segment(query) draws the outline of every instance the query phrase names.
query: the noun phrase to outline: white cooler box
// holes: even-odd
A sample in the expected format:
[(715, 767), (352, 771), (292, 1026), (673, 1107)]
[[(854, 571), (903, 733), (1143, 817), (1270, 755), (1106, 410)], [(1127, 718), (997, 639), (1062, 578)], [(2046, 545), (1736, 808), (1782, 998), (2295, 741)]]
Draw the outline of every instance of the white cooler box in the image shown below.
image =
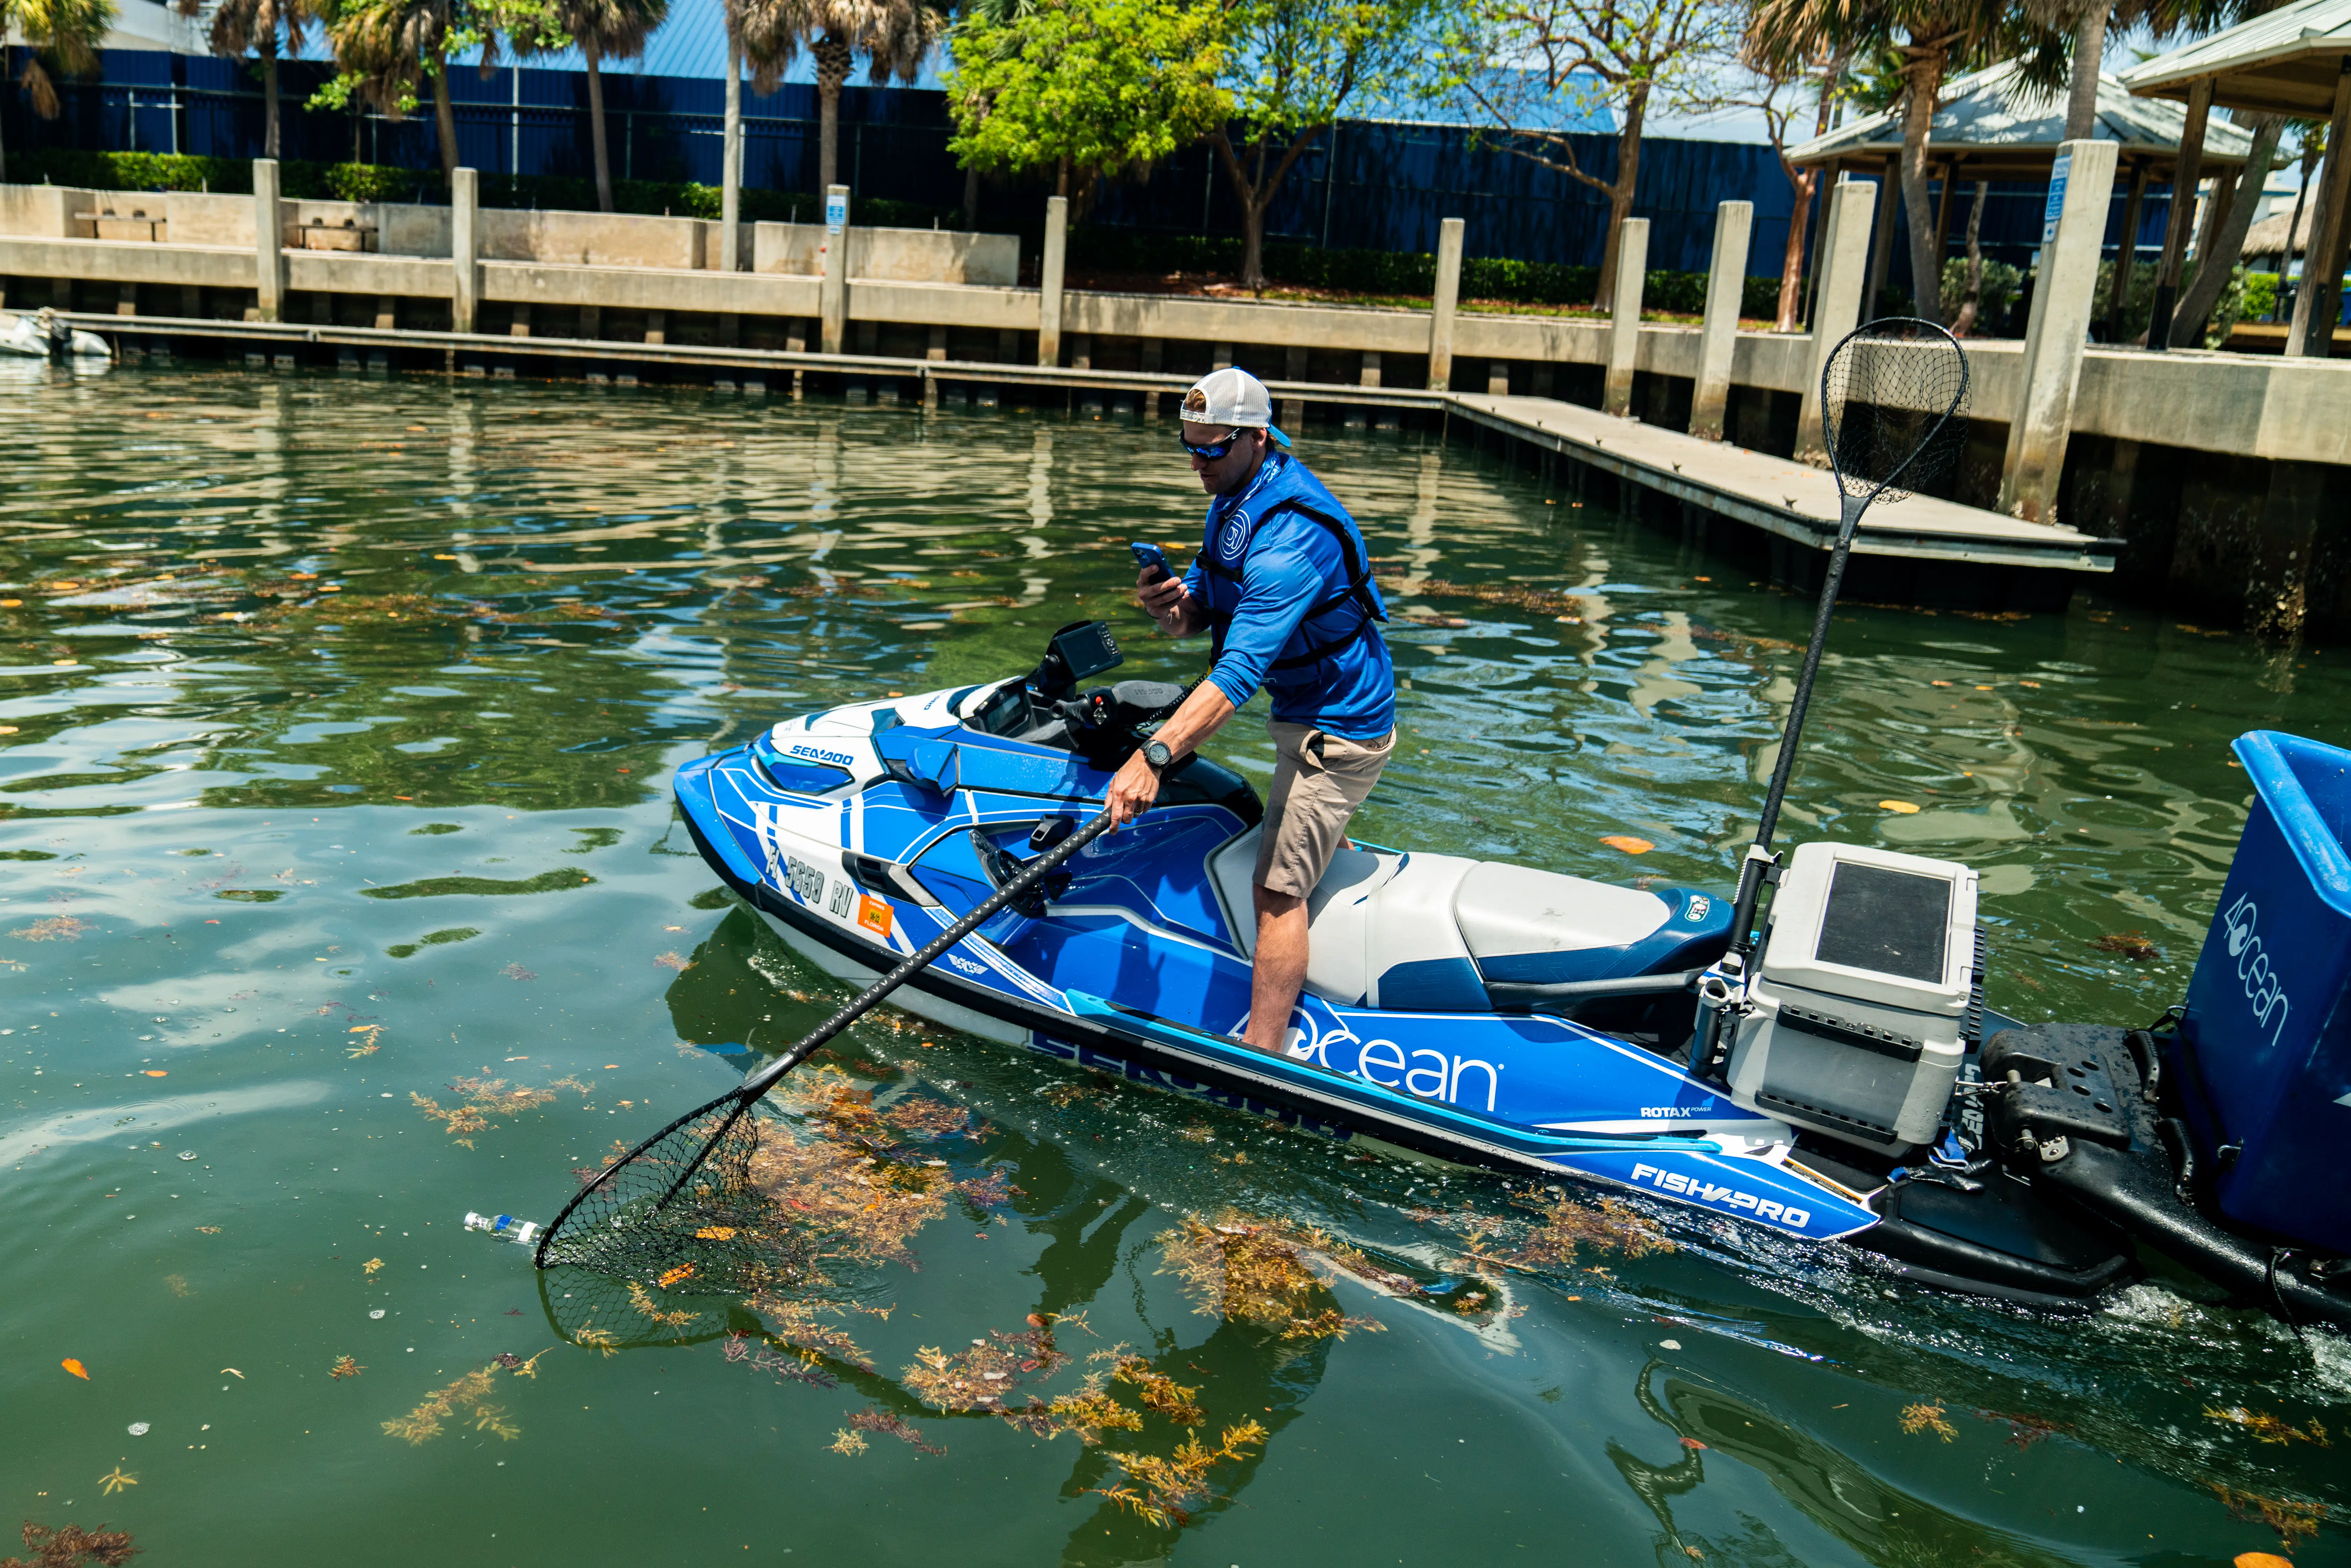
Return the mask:
[(1793, 851), (1771, 907), (1763, 953), (1730, 1055), (1729, 1079), (1734, 1099), (1765, 1113), (1894, 1155), (1937, 1137), (1962, 1056), (1975, 958), (1977, 874), (1965, 865), (1864, 847), (1815, 842)]

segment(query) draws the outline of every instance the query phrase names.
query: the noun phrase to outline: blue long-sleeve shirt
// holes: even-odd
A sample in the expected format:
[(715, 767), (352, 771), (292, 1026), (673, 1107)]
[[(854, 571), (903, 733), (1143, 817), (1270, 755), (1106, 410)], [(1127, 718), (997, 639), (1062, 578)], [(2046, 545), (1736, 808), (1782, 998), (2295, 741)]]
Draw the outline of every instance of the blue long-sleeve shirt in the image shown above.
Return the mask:
[(1386, 618), (1384, 604), (1369, 575), (1368, 550), (1351, 517), (1303, 464), (1284, 451), (1270, 454), (1249, 486), (1236, 495), (1215, 497), (1207, 509), (1202, 551), (1186, 575), (1186, 591), (1205, 606), (1222, 633), (1208, 679), (1238, 709), (1263, 685), (1272, 697), (1273, 717), (1359, 741), (1377, 741), (1395, 726), (1393, 661), (1373, 621)]

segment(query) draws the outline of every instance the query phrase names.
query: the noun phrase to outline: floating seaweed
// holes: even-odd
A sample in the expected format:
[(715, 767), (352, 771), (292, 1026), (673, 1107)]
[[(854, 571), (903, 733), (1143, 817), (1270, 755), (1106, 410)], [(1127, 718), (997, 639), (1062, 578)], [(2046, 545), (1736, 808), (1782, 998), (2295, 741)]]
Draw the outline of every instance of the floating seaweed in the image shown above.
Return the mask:
[[(849, 1415), (847, 1418), (851, 1429), (877, 1433), (894, 1437), (923, 1452), (936, 1456), (945, 1456), (946, 1448), (929, 1442), (916, 1427), (901, 1416), (876, 1407), (870, 1407), (866, 1410)], [(841, 1451), (836, 1439), (836, 1451)]]
[(768, 1373), (779, 1382), (797, 1382), (821, 1388), (837, 1387), (840, 1381), (821, 1367), (820, 1355), (805, 1347), (794, 1347), (790, 1354), (782, 1354), (747, 1332), (728, 1335), (722, 1354), (729, 1364), (747, 1363), (753, 1370)]
[(1945, 1418), (1945, 1406), (1939, 1402), (1921, 1402), (1905, 1406), (1898, 1417), (1901, 1429), (1907, 1435), (1919, 1435), (1931, 1431), (1947, 1443), (1956, 1439), (1957, 1428)]
[(1547, 1267), (1572, 1262), (1579, 1246), (1592, 1246), (1632, 1259), (1677, 1250), (1677, 1245), (1646, 1216), (1625, 1200), (1602, 1196), (1592, 1207), (1560, 1193), (1546, 1201), (1531, 1193), (1521, 1196), (1520, 1201), (1540, 1214), (1541, 1221), (1520, 1252), (1507, 1261), (1520, 1267)]
[(1027, 1331), (1008, 1333), (997, 1330), (951, 1355), (935, 1347), (918, 1348), (915, 1363), (904, 1370), (903, 1384), (920, 1399), (946, 1413), (982, 1412), (1001, 1415), (1007, 1408), (1006, 1399), (1024, 1379), (1050, 1378), (1071, 1359), (1055, 1344), (1050, 1321), (1038, 1316)]
[[(489, 1431), (507, 1441), (520, 1436), (520, 1427), (508, 1419), (504, 1406), (487, 1402), (502, 1364), (496, 1362), (468, 1373), (431, 1395), (405, 1416), (381, 1423), (382, 1431), (418, 1447), (442, 1432), (444, 1422), (462, 1410), (472, 1416), (475, 1431)], [(518, 1376), (535, 1376), (536, 1355), (530, 1361), (505, 1369)]]
[(1976, 1413), (1980, 1420), (2007, 1422), (2011, 1429), (2005, 1445), (2027, 1450), (2036, 1443), (2056, 1435), (2074, 1430), (2070, 1424), (2057, 1423), (2026, 1414), (2012, 1414), (1980, 1409)]
[(889, 1125), (909, 1134), (935, 1138), (962, 1136), (970, 1131), (972, 1120), (967, 1108), (926, 1096), (909, 1095), (896, 1102), (882, 1118)]
[(1170, 1377), (1154, 1368), (1144, 1356), (1124, 1352), (1123, 1347), (1095, 1353), (1092, 1359), (1108, 1359), (1112, 1364), (1111, 1377), (1136, 1388), (1138, 1400), (1148, 1409), (1186, 1428), (1198, 1427), (1207, 1417), (1195, 1400), (1199, 1387), (1178, 1385)]
[(108, 1568), (119, 1568), (140, 1552), (129, 1531), (109, 1531), (102, 1522), (95, 1531), (87, 1531), (70, 1523), (51, 1529), (26, 1520), (21, 1530), (24, 1544), (32, 1554), (28, 1559), (11, 1556), (0, 1560), (0, 1568), (80, 1568), (87, 1563), (97, 1563)]
[(1083, 1445), (1094, 1446), (1107, 1430), (1140, 1431), (1143, 1425), (1142, 1414), (1122, 1404), (1106, 1391), (1104, 1375), (1098, 1371), (1088, 1375), (1078, 1390), (1046, 1400), (1032, 1396), (1026, 1406), (1001, 1412), (1003, 1418), (1015, 1427), (1049, 1439), (1067, 1433), (1076, 1435)]
[(2329, 1517), (2330, 1511), (2325, 1504), (2299, 1502), (2233, 1489), (2219, 1483), (2211, 1483), (2213, 1491), (2233, 1517), (2250, 1522), (2260, 1521), (2277, 1532), (2282, 1549), (2290, 1552), (2298, 1542), (2314, 1536), (2320, 1524)]
[(344, 1354), (337, 1358), (330, 1367), (329, 1375), (331, 1379), (339, 1380), (354, 1377), (362, 1374), (366, 1367), (361, 1364), (358, 1364), (351, 1355)]
[(29, 941), (78, 940), (83, 932), (91, 928), (91, 923), (75, 917), (59, 915), (43, 919), (11, 932), (12, 936)]
[(2151, 962), (2160, 959), (2161, 954), (2155, 943), (2138, 930), (2103, 936), (2092, 941), (2091, 946), (2099, 950), (2135, 962)]
[(589, 1086), (573, 1078), (559, 1079), (542, 1089), (510, 1087), (504, 1079), (460, 1077), (449, 1086), (465, 1098), (446, 1108), (430, 1097), (412, 1092), (411, 1102), (428, 1118), (441, 1123), (458, 1145), (473, 1149), (475, 1134), (492, 1129), (497, 1118), (516, 1116), (558, 1099), (558, 1090), (569, 1089), (586, 1095)]
[(1301, 1248), (1311, 1248), (1315, 1240), (1270, 1222), (1253, 1221), (1229, 1209), (1212, 1223), (1186, 1217), (1178, 1228), (1156, 1237), (1165, 1262), (1159, 1272), (1176, 1274), (1192, 1298), (1197, 1312), (1273, 1330), (1283, 1339), (1341, 1338), (1355, 1328), (1377, 1331), (1381, 1325), (1370, 1320), (1348, 1317), (1325, 1302), (1329, 1287), (1301, 1257)]
[(1208, 1448), (1195, 1433), (1188, 1434), (1172, 1455), (1165, 1457), (1107, 1450), (1107, 1457), (1120, 1464), (1126, 1480), (1106, 1488), (1088, 1489), (1158, 1527), (1187, 1524), (1193, 1513), (1215, 1499), (1207, 1474), (1217, 1463), (1246, 1458), (1250, 1447), (1262, 1445), (1268, 1435), (1265, 1428), (1251, 1419), (1224, 1428), (1217, 1448)]
[(2254, 1412), (2243, 1407), (2219, 1408), (2208, 1406), (2202, 1412), (2206, 1418), (2240, 1427), (2261, 1442), (2281, 1445), (2297, 1441), (2308, 1442), (2323, 1448), (2331, 1447), (2331, 1437), (2324, 1424), (2314, 1418), (2303, 1427), (2294, 1427), (2278, 1416)]

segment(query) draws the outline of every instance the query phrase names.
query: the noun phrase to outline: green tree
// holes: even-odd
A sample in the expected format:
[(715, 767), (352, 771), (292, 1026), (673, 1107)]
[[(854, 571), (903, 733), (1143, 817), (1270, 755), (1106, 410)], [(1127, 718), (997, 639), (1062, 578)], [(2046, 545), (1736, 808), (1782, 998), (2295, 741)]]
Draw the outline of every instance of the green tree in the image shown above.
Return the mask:
[(1941, 240), (1928, 188), (1928, 147), (1932, 122), (1943, 84), (1953, 73), (2016, 55), (2026, 83), (2053, 91), (2065, 82), (2072, 40), (2044, 22), (1999, 0), (1761, 0), (1750, 15), (1746, 43), (1749, 57), (1765, 68), (1792, 73), (1824, 55), (1841, 55), (1867, 63), (1890, 49), (1896, 54), (1904, 147), (1899, 162), (1899, 182), (1908, 235), (1916, 314), (1940, 322)]
[(1427, 26), (1436, 0), (1236, 0), (1223, 14), (1228, 63), (1224, 83), (1232, 105), (1231, 119), (1208, 137), (1243, 211), (1244, 248), (1241, 284), (1255, 290), (1264, 287), (1262, 255), (1266, 216), (1288, 172), (1301, 156), (1353, 105), (1414, 94), (1436, 77), (1429, 64)]
[[(41, 119), (55, 119), (61, 110), (55, 89), (55, 74), (83, 75), (98, 69), (98, 49), (117, 15), (113, 0), (0, 0), (0, 39), (13, 32), (20, 36), (28, 48), (28, 59), (17, 80), (19, 87)], [(5, 145), (0, 145), (0, 177), (5, 177)]]
[(545, 0), (544, 20), (532, 16), (538, 27), (518, 34), (517, 42), (529, 53), (549, 53), (563, 47), (565, 40), (578, 47), (584, 64), (590, 110), (593, 165), (600, 212), (614, 211), (601, 66), (605, 59), (627, 59), (641, 56), (651, 33), (666, 18), (669, 0)]
[[(1654, 110), (1689, 110), (1720, 101), (1719, 76), (1736, 26), (1721, 0), (1469, 0), (1447, 26), (1445, 51), (1453, 92), (1510, 152), (1572, 177), (1604, 195), (1610, 207), (1596, 298), (1604, 303), (1613, 296), (1622, 227), (1634, 204), (1646, 116)], [(1613, 179), (1604, 179), (1583, 167), (1569, 133), (1553, 129), (1562, 111), (1605, 110), (1617, 116), (1617, 162)]]
[(730, 33), (740, 41), (742, 56), (750, 62), (758, 91), (772, 92), (805, 40), (816, 65), (820, 103), (820, 190), (838, 183), (838, 123), (840, 95), (858, 53), (868, 57), (870, 81), (878, 86), (893, 77), (910, 85), (946, 28), (945, 13), (926, 0), (729, 0)]
[[(255, 54), (261, 64), (265, 102), (265, 157), (279, 158), (281, 112), (278, 67), (281, 57), (281, 36), (286, 53), (298, 54), (317, 17), (312, 0), (223, 0), (213, 15), (208, 44), (215, 55), (232, 58)], [(179, 0), (178, 8), (183, 16), (198, 16), (202, 0)]]
[(1216, 7), (1180, 0), (1034, 0), (1034, 4), (976, 8), (957, 22), (949, 37), (953, 64), (946, 81), (957, 131), (948, 146), (967, 170), (994, 172), (1057, 168), (1061, 194), (1073, 195), (1082, 211), (1103, 172), (1155, 162), (1223, 126), (1230, 103), (1216, 79), (1224, 63), (1225, 16)]
[(449, 57), (479, 47), (481, 72), (486, 77), (495, 69), (502, 39), (510, 39), (521, 53), (539, 52), (568, 41), (540, 0), (345, 0), (323, 20), (340, 75), (336, 82), (313, 99), (313, 105), (340, 106), (352, 91), (396, 120), (415, 110), (423, 83), (430, 80), (436, 132), (444, 177), (454, 178), (457, 155), (454, 110), (448, 89)]

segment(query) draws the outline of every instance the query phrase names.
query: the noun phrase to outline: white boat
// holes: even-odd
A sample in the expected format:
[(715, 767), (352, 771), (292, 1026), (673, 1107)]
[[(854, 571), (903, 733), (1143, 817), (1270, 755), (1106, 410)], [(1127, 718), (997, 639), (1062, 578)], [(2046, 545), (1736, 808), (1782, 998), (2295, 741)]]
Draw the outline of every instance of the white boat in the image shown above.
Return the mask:
[(0, 354), (19, 358), (57, 359), (110, 358), (111, 351), (105, 340), (94, 333), (74, 329), (58, 318), (54, 309), (46, 308), (30, 314), (0, 312)]

